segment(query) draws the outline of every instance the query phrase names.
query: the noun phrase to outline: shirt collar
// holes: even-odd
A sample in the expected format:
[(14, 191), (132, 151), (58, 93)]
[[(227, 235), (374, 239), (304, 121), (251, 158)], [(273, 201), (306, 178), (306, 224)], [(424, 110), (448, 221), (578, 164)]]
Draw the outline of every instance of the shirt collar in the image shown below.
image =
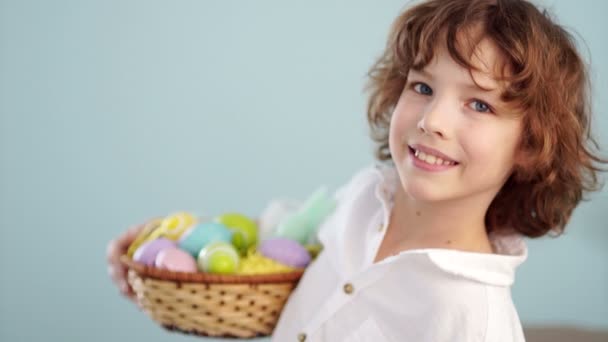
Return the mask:
[[(528, 253), (526, 244), (522, 235), (518, 233), (511, 233), (507, 234), (490, 234), (489, 238), (496, 253), (492, 254), (471, 252), (448, 249), (432, 248), (407, 252), (427, 254), (429, 258), (439, 269), (450, 274), (491, 285), (504, 286), (510, 286), (514, 280), (516, 268), (526, 260)], [(392, 206), (396, 188), (400, 183), (398, 174), (394, 166), (376, 164), (374, 168), (379, 180), (376, 186), (376, 195), (382, 204)]]

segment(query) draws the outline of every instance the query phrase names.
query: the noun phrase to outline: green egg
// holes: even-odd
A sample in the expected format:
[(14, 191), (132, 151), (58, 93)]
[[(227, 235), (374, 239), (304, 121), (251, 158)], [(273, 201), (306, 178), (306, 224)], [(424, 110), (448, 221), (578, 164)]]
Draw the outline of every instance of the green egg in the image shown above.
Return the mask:
[(216, 242), (210, 244), (201, 250), (198, 256), (197, 263), (199, 270), (205, 272), (223, 274), (230, 274), (235, 273), (238, 269), (240, 259), (237, 251), (233, 245), (225, 242)]
[(255, 221), (245, 215), (237, 213), (225, 213), (215, 218), (215, 221), (224, 225), (234, 233), (232, 242), (241, 254), (244, 256), (249, 248), (256, 245), (258, 240), (258, 227)]

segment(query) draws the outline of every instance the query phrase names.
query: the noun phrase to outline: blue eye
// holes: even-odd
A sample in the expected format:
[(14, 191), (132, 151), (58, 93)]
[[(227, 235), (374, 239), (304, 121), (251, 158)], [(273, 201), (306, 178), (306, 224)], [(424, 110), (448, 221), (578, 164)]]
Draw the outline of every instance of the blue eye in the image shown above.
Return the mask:
[(416, 92), (421, 94), (424, 95), (432, 95), (432, 90), (427, 84), (420, 82), (414, 84), (413, 88)]
[(472, 109), (478, 112), (484, 113), (488, 112), (492, 112), (492, 111), (489, 105), (486, 103), (482, 101), (478, 100), (475, 100), (471, 102), (471, 105)]

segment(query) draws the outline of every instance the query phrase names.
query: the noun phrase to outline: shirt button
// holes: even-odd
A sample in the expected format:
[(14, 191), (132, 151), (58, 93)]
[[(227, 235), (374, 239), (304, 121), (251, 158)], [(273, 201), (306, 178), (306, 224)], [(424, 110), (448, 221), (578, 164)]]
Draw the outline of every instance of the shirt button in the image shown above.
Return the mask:
[(347, 294), (351, 294), (354, 290), (354, 288), (352, 284), (350, 283), (346, 283), (343, 288), (344, 292)]
[(302, 333), (299, 333), (297, 337), (299, 342), (304, 342), (306, 339), (306, 334)]

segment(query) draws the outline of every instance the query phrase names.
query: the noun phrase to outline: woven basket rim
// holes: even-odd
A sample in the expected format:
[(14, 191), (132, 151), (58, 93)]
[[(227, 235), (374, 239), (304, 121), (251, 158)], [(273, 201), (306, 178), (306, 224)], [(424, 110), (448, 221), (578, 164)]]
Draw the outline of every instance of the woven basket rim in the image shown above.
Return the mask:
[(252, 284), (275, 283), (284, 283), (298, 281), (304, 273), (304, 269), (300, 269), (296, 271), (290, 272), (269, 274), (241, 275), (216, 274), (200, 272), (192, 273), (170, 271), (149, 266), (133, 261), (128, 255), (122, 255), (120, 261), (128, 268), (136, 272), (139, 276), (163, 280), (195, 283), (238, 284)]

